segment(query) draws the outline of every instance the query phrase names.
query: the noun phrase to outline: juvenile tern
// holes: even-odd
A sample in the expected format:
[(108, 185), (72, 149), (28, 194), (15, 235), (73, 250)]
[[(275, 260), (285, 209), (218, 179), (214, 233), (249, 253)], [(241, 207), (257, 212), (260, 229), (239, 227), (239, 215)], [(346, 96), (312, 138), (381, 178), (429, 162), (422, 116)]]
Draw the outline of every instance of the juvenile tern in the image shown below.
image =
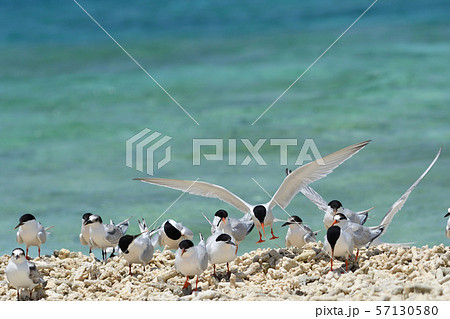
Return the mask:
[(198, 285), (198, 278), (206, 269), (208, 265), (208, 256), (204, 240), (202, 234), (200, 234), (200, 241), (198, 246), (194, 246), (193, 242), (188, 239), (183, 240), (179, 243), (179, 247), (175, 255), (175, 267), (176, 271), (182, 274), (187, 277), (183, 289), (187, 288), (190, 285), (188, 281), (190, 276), (197, 276), (196, 281), (196, 286), (194, 291), (197, 291)]
[(8, 281), (11, 285), (17, 289), (17, 300), (20, 300), (20, 289), (30, 289), (29, 298), (31, 299), (32, 295), (32, 291), (36, 286), (40, 284), (45, 287), (47, 282), (42, 278), (34, 263), (27, 260), (24, 250), (20, 248), (15, 248), (12, 252), (10, 260), (5, 270), (6, 276)]
[(102, 257), (104, 262), (106, 262), (106, 249), (110, 247), (115, 247), (118, 245), (120, 238), (126, 233), (129, 224), (129, 220), (131, 217), (117, 225), (111, 224), (104, 224), (102, 219), (99, 215), (93, 214), (89, 216), (89, 220), (84, 224), (89, 226), (90, 245), (93, 247), (100, 248), (102, 251)]
[(137, 263), (142, 264), (143, 267), (150, 262), (153, 256), (154, 250), (154, 246), (152, 242), (151, 236), (152, 234), (148, 232), (148, 228), (146, 224), (144, 218), (142, 221), (138, 220), (139, 226), (141, 233), (137, 235), (125, 235), (120, 238), (119, 243), (119, 247), (122, 252), (125, 259), (129, 264), (129, 275), (132, 275), (131, 271), (131, 267), (133, 263)]
[(287, 248), (292, 246), (302, 248), (306, 243), (311, 242), (316, 242), (317, 232), (313, 232), (308, 225), (303, 224), (303, 222), (301, 218), (295, 215), (293, 215), (288, 218), (288, 221), (283, 224), (282, 227), (289, 226), (285, 239), (285, 244)]
[[(447, 222), (446, 229), (446, 234), (447, 238), (450, 238), (450, 217)], [(443, 217), (445, 218), (450, 216), (450, 208), (448, 208), (448, 213)]]
[(19, 244), (25, 243), (26, 247), (26, 258), (29, 259), (28, 253), (29, 247), (34, 246), (38, 246), (38, 255), (40, 258), (40, 246), (46, 242), (47, 235), (48, 235), (47, 231), (55, 226), (44, 228), (38, 220), (31, 214), (25, 214), (20, 217), (18, 225), (14, 229), (18, 229), (16, 236), (16, 239)]
[(273, 233), (272, 224), (275, 220), (271, 210), (278, 204), (283, 209), (288, 206), (294, 196), (304, 187), (313, 182), (325, 177), (341, 164), (365, 147), (371, 141), (365, 141), (344, 148), (323, 158), (299, 167), (286, 177), (274, 195), (268, 203), (253, 205), (249, 204), (223, 187), (216, 185), (200, 181), (193, 181), (157, 178), (137, 178), (134, 180), (139, 180), (144, 182), (178, 190), (192, 194), (206, 197), (217, 198), (235, 207), (245, 214), (250, 213), (253, 221), (259, 232), (260, 238), (257, 243), (265, 242), (262, 238), (261, 230), (265, 233), (264, 227), (268, 225), (271, 229), (272, 239), (278, 238)]
[(237, 256), (237, 246), (234, 240), (230, 234), (224, 233), (220, 231), (216, 231), (215, 233), (208, 238), (206, 244), (206, 248), (209, 260), (212, 265), (213, 263), (214, 274), (212, 275), (216, 276), (216, 264), (227, 263), (227, 276), (230, 276), (229, 262), (233, 261)]

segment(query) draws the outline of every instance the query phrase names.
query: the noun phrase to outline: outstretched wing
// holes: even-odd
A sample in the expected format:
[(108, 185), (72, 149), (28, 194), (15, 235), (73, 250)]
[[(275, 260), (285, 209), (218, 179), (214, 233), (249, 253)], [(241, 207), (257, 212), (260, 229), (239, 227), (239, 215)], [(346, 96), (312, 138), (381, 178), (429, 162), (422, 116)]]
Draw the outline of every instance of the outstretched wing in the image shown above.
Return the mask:
[(277, 204), (283, 208), (287, 207), (294, 196), (305, 186), (326, 176), (341, 164), (354, 155), (367, 145), (371, 141), (365, 141), (346, 147), (323, 158), (299, 167), (287, 176), (269, 203), (269, 207), (272, 208)]
[(326, 213), (328, 206), (326, 202), (322, 197), (322, 196), (309, 186), (306, 186), (302, 188), (301, 187), (300, 192), (306, 197), (313, 203), (321, 210)]
[(235, 207), (244, 213), (251, 212), (251, 205), (248, 204), (240, 198), (226, 189), (220, 186), (200, 181), (174, 180), (176, 179), (148, 178), (137, 178), (134, 180), (139, 180), (144, 182), (153, 184), (178, 190), (192, 194), (201, 196), (205, 197), (216, 198), (228, 203)]
[(439, 157), (442, 149), (442, 147), (441, 147), (438, 152), (436, 156), (432, 162), (429, 166), (424, 172), (412, 185), (391, 207), (383, 218), (382, 223), (381, 221), (380, 226), (383, 226), (383, 230), (380, 236), (385, 232), (388, 226), (397, 212), (400, 211), (403, 206), (408, 198), (412, 191), (426, 175), (431, 169), (432, 168)]

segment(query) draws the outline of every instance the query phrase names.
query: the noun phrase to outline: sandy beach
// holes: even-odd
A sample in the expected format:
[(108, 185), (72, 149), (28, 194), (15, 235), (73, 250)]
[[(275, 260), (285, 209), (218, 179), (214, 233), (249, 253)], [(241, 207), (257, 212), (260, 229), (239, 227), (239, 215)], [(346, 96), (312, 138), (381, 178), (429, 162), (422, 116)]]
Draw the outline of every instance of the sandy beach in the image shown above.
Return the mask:
[[(302, 249), (294, 248), (260, 249), (239, 256), (229, 265), (232, 273), (230, 278), (225, 278), (226, 265), (217, 265), (217, 271), (220, 281), (212, 276), (212, 265), (201, 275), (199, 283), (200, 291), (191, 293), (190, 288), (182, 290), (185, 277), (175, 272), (174, 265), (174, 253), (170, 251), (156, 251), (151, 263), (144, 268), (140, 265), (132, 265), (133, 276), (128, 276), (128, 264), (123, 258), (114, 257), (105, 264), (79, 252), (71, 252), (65, 249), (56, 252), (51, 256), (44, 256), (33, 260), (48, 283), (45, 289), (35, 288), (32, 299), (55, 301), (60, 300), (205, 300), (354, 300), (450, 300), (450, 248), (443, 245), (429, 247), (396, 247), (385, 244), (361, 250), (357, 264), (349, 262), (349, 271), (345, 273), (345, 263), (340, 261), (334, 262), (335, 272), (330, 272), (330, 259), (322, 248), (322, 243), (310, 244)], [(0, 273), (3, 283), (0, 287), (0, 300), (17, 300), (16, 290), (7, 284), (4, 271), (9, 259), (7, 254), (0, 258)], [(20, 299), (27, 300), (29, 295), (23, 292)], [(195, 277), (191, 281), (195, 286)]]

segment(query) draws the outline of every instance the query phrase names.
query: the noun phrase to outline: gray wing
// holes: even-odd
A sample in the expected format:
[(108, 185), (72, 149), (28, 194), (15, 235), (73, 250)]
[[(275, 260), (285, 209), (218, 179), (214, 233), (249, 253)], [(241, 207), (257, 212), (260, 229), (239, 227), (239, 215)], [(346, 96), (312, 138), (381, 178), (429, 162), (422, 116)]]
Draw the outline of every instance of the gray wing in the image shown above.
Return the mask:
[(131, 217), (127, 219), (118, 224), (116, 227), (120, 228), (120, 230), (121, 230), (123, 234), (125, 234), (127, 230), (129, 225), (129, 220), (133, 217)]
[(83, 245), (88, 245), (88, 241), (87, 243), (86, 241), (81, 233), (79, 235), (80, 243)]
[(328, 204), (327, 203), (322, 197), (322, 196), (309, 186), (305, 186), (299, 191), (313, 203), (321, 210), (325, 212), (327, 211)]
[(42, 244), (44, 244), (46, 241), (47, 234), (44, 228), (40, 223), (39, 225), (39, 230), (37, 236), (37, 237)]
[(286, 208), (294, 196), (304, 187), (313, 182), (321, 179), (325, 177), (341, 164), (354, 155), (367, 145), (371, 141), (365, 141), (349, 146), (324, 157), (315, 161), (302, 166), (296, 169), (286, 177), (269, 203), (269, 207), (272, 208), (276, 205), (278, 205), (282, 208)]
[(208, 266), (208, 257), (206, 248), (203, 242), (203, 245), (198, 244), (200, 245), (197, 248), (197, 255), (200, 262), (200, 267), (202, 271), (206, 270), (206, 269)]
[(146, 247), (143, 252), (141, 258), (142, 261), (144, 262), (148, 262), (152, 259), (154, 251), (154, 248), (151, 242), (151, 240), (150, 238), (146, 238), (148, 239)]
[(220, 186), (200, 181), (174, 180), (176, 179), (148, 178), (137, 178), (134, 180), (139, 180), (144, 182), (153, 184), (178, 190), (192, 194), (201, 196), (205, 197), (216, 198), (221, 200), (235, 207), (244, 213), (250, 212), (251, 206), (234, 194), (226, 189)]
[(119, 239), (123, 236), (123, 232), (121, 230), (118, 226), (114, 226), (110, 224), (106, 224), (104, 225), (106, 233), (105, 239), (110, 243), (114, 245), (118, 243)]
[(34, 284), (38, 284), (42, 283), (45, 288), (46, 283), (47, 282), (43, 280), (39, 272), (36, 267), (36, 265), (32, 262), (28, 262), (29, 270), (29, 277), (32, 281)]
[(356, 247), (362, 247), (381, 235), (381, 233), (382, 229), (372, 229), (368, 227), (363, 226), (359, 224), (355, 223), (347, 222), (350, 224), (349, 227), (344, 231), (346, 231), (352, 235), (354, 243)]
[(383, 228), (382, 233), (383, 234), (386, 230), (396, 213), (401, 210), (401, 209), (408, 198), (412, 191), (426, 175), (431, 169), (439, 157), (442, 149), (442, 147), (441, 147), (438, 152), (436, 156), (432, 162), (424, 172), (412, 185), (391, 207), (386, 214), (380, 224)]
[(232, 230), (232, 234), (236, 241), (238, 242), (242, 242), (249, 233), (250, 233), (254, 226), (254, 224), (252, 220), (244, 220), (240, 219), (230, 218), (230, 225)]

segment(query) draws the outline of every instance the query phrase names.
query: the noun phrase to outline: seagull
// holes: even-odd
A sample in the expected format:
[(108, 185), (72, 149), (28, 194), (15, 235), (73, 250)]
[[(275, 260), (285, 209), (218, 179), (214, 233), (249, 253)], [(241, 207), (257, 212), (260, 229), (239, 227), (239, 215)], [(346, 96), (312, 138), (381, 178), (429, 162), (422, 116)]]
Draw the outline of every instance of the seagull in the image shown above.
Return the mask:
[(27, 260), (24, 250), (20, 248), (15, 248), (12, 252), (10, 260), (5, 270), (6, 276), (8, 281), (11, 285), (17, 289), (17, 300), (20, 300), (20, 289), (29, 289), (30, 291), (29, 296), (31, 300), (33, 288), (40, 284), (45, 287), (47, 283), (41, 276), (34, 263)]
[(371, 141), (364, 141), (350, 146), (315, 161), (299, 167), (286, 177), (272, 198), (268, 203), (253, 205), (249, 204), (228, 190), (220, 186), (200, 181), (193, 181), (157, 178), (136, 178), (135, 180), (170, 188), (196, 195), (207, 197), (217, 198), (237, 208), (245, 214), (250, 213), (253, 221), (259, 232), (260, 238), (257, 243), (265, 242), (262, 238), (261, 230), (265, 233), (264, 227), (268, 225), (271, 229), (272, 239), (278, 238), (273, 233), (272, 225), (275, 220), (271, 210), (277, 205), (284, 209), (289, 204), (292, 199), (302, 188), (311, 183), (325, 177), (341, 164), (365, 147)]
[[(333, 258), (336, 256), (342, 256), (346, 257), (346, 271), (348, 271), (348, 259), (353, 252), (354, 247), (353, 236), (349, 233), (345, 231), (340, 227), (333, 222), (332, 226), (328, 228), (327, 233), (325, 237), (324, 248), (327, 253), (331, 256), (331, 271), (333, 271)], [(335, 221), (338, 220), (346, 220), (345, 214), (339, 213), (334, 216)]]
[(229, 262), (233, 261), (237, 256), (237, 245), (231, 235), (218, 231), (217, 231), (208, 238), (206, 244), (206, 248), (209, 260), (213, 265), (214, 271), (214, 275), (216, 278), (216, 264), (227, 263), (227, 277), (231, 274), (229, 267)]
[(198, 278), (206, 269), (208, 265), (208, 256), (204, 240), (202, 235), (200, 232), (200, 242), (198, 246), (194, 246), (193, 242), (188, 239), (183, 240), (179, 243), (179, 247), (175, 255), (175, 267), (176, 271), (182, 274), (187, 277), (183, 289), (187, 288), (190, 285), (188, 281), (190, 276), (197, 276), (196, 283), (196, 287), (193, 291), (197, 291), (198, 283)]
[(100, 248), (102, 251), (102, 257), (104, 262), (106, 262), (106, 249), (110, 247), (115, 247), (119, 244), (119, 239), (125, 234), (128, 228), (131, 217), (117, 225), (111, 224), (104, 224), (102, 219), (99, 215), (93, 214), (89, 216), (89, 220), (84, 225), (89, 225), (89, 234), (90, 238), (89, 245), (92, 247)]
[[(447, 238), (450, 238), (450, 217), (447, 222), (446, 229), (446, 234)], [(449, 217), (450, 215), (450, 208), (448, 208), (448, 213), (443, 217)]]
[(244, 240), (247, 235), (253, 230), (254, 224), (250, 213), (245, 214), (241, 219), (227, 217), (229, 213), (225, 210), (221, 209), (215, 213), (214, 218), (212, 222), (204, 215), (205, 219), (210, 223), (211, 227), (211, 233), (213, 234), (218, 231), (231, 235), (234, 239), (236, 244), (237, 245)]
[(167, 219), (169, 220), (164, 221), (158, 231), (157, 236), (157, 244), (165, 249), (166, 248), (170, 250), (178, 249), (180, 242), (185, 239), (193, 239), (194, 233), (190, 229), (175, 221), (171, 219)]
[(47, 231), (55, 226), (52, 226), (45, 228), (41, 225), (32, 214), (25, 214), (20, 217), (18, 225), (14, 229), (18, 229), (16, 236), (16, 239), (19, 244), (25, 243), (26, 247), (26, 258), (29, 259), (28, 252), (30, 246), (38, 246), (38, 255), (40, 258), (40, 246), (46, 242), (47, 235), (48, 235)]
[(90, 213), (85, 213), (84, 215), (83, 213), (82, 220), (81, 231), (79, 236), (80, 242), (83, 246), (88, 245), (89, 245), (89, 255), (92, 251), (93, 246), (92, 248), (90, 241), (90, 225), (92, 224), (86, 224), (89, 220), (89, 219), (92, 214)]
[(119, 247), (122, 252), (125, 259), (129, 264), (129, 275), (132, 275), (131, 271), (131, 267), (133, 263), (141, 263), (145, 269), (145, 265), (149, 263), (153, 256), (154, 250), (154, 244), (151, 237), (153, 235), (149, 231), (148, 227), (143, 218), (142, 221), (138, 220), (139, 226), (141, 233), (137, 235), (125, 235), (120, 238), (119, 243)]
[(302, 248), (306, 243), (311, 242), (316, 242), (316, 237), (318, 232), (313, 232), (308, 225), (303, 224), (303, 222), (301, 218), (295, 215), (289, 217), (287, 222), (285, 222), (281, 227), (289, 226), (289, 228), (286, 235), (285, 242), (286, 247), (294, 246), (295, 247)]

